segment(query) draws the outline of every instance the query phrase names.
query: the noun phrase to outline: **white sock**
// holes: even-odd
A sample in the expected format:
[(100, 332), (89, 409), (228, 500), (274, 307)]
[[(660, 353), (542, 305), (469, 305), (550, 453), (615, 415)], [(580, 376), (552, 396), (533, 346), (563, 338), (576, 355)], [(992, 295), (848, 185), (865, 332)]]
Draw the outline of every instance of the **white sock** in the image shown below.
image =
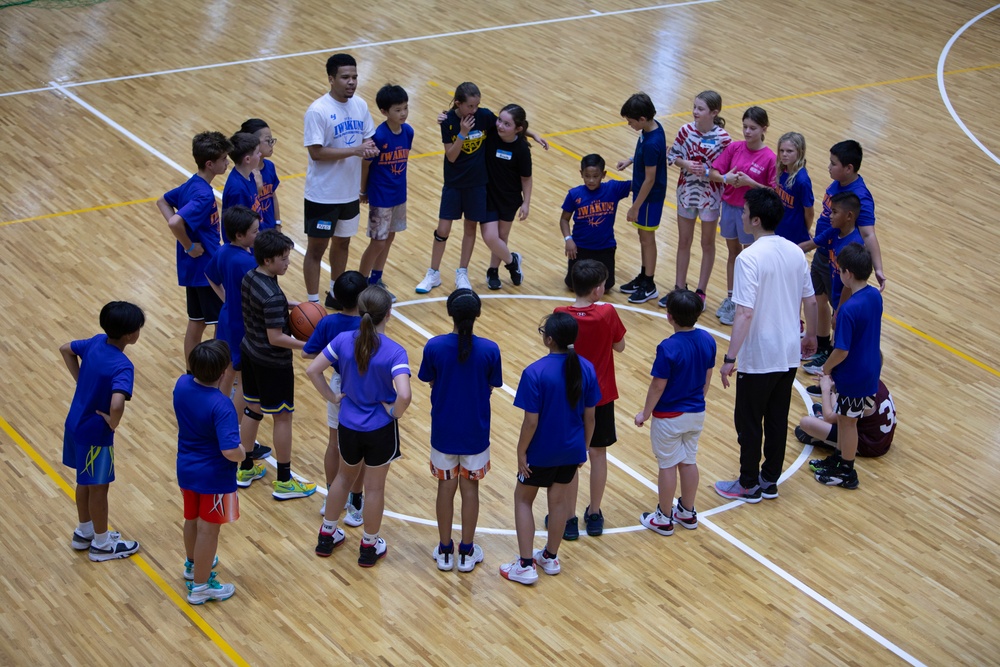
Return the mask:
[(111, 541), (109, 532), (105, 532), (99, 534), (95, 533), (94, 538), (92, 543), (95, 547), (103, 549), (109, 547)]
[(85, 537), (90, 537), (94, 536), (94, 528), (92, 520), (87, 522), (78, 524), (77, 533)]
[(362, 540), (362, 544), (369, 545), (375, 544), (378, 538), (378, 533), (371, 535), (364, 531)]
[(334, 293), (334, 285), (335, 281), (336, 280), (332, 279), (329, 282), (329, 291), (331, 295)]
[(319, 302), (319, 295), (317, 294), (307, 294), (307, 300), (310, 302)]
[(331, 534), (336, 532), (337, 526), (337, 521), (331, 521), (324, 519), (322, 525), (321, 532), (327, 534)]

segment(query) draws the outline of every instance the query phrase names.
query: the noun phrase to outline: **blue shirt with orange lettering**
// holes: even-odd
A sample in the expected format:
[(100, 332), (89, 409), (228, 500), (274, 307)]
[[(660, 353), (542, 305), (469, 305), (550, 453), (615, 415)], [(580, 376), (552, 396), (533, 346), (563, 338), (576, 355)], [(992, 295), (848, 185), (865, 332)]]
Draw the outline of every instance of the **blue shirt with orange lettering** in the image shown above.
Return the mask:
[(414, 131), (410, 125), (403, 123), (399, 134), (394, 134), (385, 121), (376, 128), (373, 140), (380, 152), (378, 156), (372, 159), (368, 175), (367, 194), (370, 207), (390, 208), (405, 203), (407, 199), (407, 182), (406, 175), (409, 153), (412, 146)]
[(263, 158), (260, 170), (262, 184), (262, 188), (259, 197), (262, 218), (260, 222), (259, 231), (276, 227), (276, 220), (273, 201), (276, 194), (277, 189), (280, 184), (280, 180), (277, 175), (275, 166), (272, 161)]
[(809, 240), (809, 232), (806, 226), (804, 208), (815, 206), (811, 180), (805, 168), (801, 168), (796, 174), (791, 187), (786, 185), (790, 175), (786, 172), (781, 173), (776, 191), (781, 198), (784, 206), (784, 216), (775, 231), (776, 234), (797, 244)]
[(574, 187), (568, 193), (562, 205), (562, 210), (573, 214), (572, 238), (578, 248), (590, 250), (603, 250), (617, 247), (614, 235), (614, 224), (619, 201), (629, 196), (632, 188), (632, 181), (603, 181), (597, 189), (592, 191), (585, 185)]
[(823, 210), (817, 222), (815, 236), (819, 235), (830, 228), (831, 200), (834, 195), (843, 192), (852, 192), (860, 198), (861, 209), (856, 221), (856, 227), (873, 226), (876, 220), (874, 200), (862, 177), (858, 175), (857, 179), (845, 186), (834, 180), (826, 190), (823, 201)]
[(841, 250), (852, 242), (864, 245), (864, 241), (857, 227), (846, 235), (842, 237), (839, 230), (829, 226), (823, 233), (818, 233), (814, 238), (817, 248), (817, 252), (822, 252), (828, 255), (832, 278), (831, 303), (835, 311), (839, 307), (843, 286), (839, 271), (839, 266), (836, 259)]
[(187, 234), (192, 241), (199, 243), (203, 246), (205, 252), (196, 258), (190, 257), (179, 241), (175, 243), (179, 286), (189, 287), (208, 286), (205, 270), (211, 259), (218, 250), (221, 242), (219, 209), (216, 202), (215, 193), (210, 184), (196, 173), (189, 180), (182, 185), (164, 194), (164, 199), (184, 221)]
[[(223, 212), (229, 207), (237, 205), (244, 206), (262, 215), (262, 208), (256, 183), (253, 176), (245, 177), (235, 168), (229, 172), (222, 196), (222, 208)], [(229, 244), (228, 238), (223, 234), (223, 243)], [(260, 231), (264, 229), (261, 223)]]
[[(462, 149), (455, 161), (444, 160), (444, 186), (456, 188), (467, 188), (487, 185), (488, 179), (484, 146), (487, 132), (496, 127), (497, 116), (487, 108), (481, 107), (476, 111), (474, 126), (462, 144)], [(446, 144), (454, 143), (461, 129), (461, 120), (455, 110), (451, 109), (447, 114), (445, 121), (441, 124), (442, 142)]]

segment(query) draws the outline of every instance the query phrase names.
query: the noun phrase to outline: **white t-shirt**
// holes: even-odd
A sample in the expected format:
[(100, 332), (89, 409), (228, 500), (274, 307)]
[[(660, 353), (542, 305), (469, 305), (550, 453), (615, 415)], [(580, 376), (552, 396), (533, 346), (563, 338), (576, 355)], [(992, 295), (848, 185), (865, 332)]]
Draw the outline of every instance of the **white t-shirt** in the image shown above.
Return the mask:
[(786, 371), (800, 364), (800, 309), (802, 299), (814, 295), (809, 264), (800, 248), (784, 238), (774, 235), (766, 235), (759, 238), (737, 256), (735, 263), (733, 301), (754, 311), (750, 329), (738, 354), (738, 372), (759, 374)]
[[(343, 103), (338, 102), (329, 94), (325, 94), (310, 105), (304, 116), (304, 146), (318, 145), (335, 148), (348, 148), (358, 146), (365, 140), (373, 136), (375, 131), (374, 123), (365, 101), (356, 95)], [(359, 198), (362, 158), (354, 156), (345, 159), (330, 161), (314, 161), (310, 156), (308, 160), (304, 193), (305, 199), (318, 203), (333, 204), (353, 202)]]

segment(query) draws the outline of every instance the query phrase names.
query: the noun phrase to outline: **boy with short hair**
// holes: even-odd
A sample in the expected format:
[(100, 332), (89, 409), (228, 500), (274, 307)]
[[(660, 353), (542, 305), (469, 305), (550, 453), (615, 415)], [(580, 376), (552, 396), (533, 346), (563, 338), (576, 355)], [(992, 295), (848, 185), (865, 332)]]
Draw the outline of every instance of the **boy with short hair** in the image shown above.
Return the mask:
[[(874, 229), (876, 218), (873, 198), (862, 177), (858, 174), (863, 158), (863, 149), (857, 141), (845, 139), (830, 148), (829, 172), (833, 181), (827, 188), (823, 202), (823, 211), (817, 221), (815, 233), (817, 237), (830, 226), (832, 196), (842, 192), (851, 192), (858, 196), (860, 203), (860, 210), (855, 223), (872, 257), (874, 271), (881, 290), (886, 281), (882, 267), (880, 247)], [(810, 367), (822, 368), (832, 349), (830, 340), (832, 327), (829, 297), (832, 289), (828, 256), (824, 253), (816, 253), (812, 259), (811, 274), (817, 297), (819, 315), (818, 330), (818, 352), (805, 365), (807, 372)]]
[(390, 249), (396, 233), (406, 230), (406, 209), (407, 191), (406, 174), (408, 159), (414, 136), (413, 128), (405, 122), (408, 116), (408, 95), (402, 86), (387, 84), (376, 93), (376, 106), (387, 119), (376, 128), (373, 140), (379, 151), (378, 157), (366, 159), (362, 164), (361, 187), (361, 201), (369, 203), (369, 218), (367, 234), (371, 241), (363, 254), (360, 263), (360, 273), (368, 278), (368, 284), (378, 284), (384, 287), (381, 279)]
[(139, 542), (120, 539), (120, 533), (108, 531), (108, 495), (110, 484), (115, 478), (114, 433), (123, 415), (126, 401), (131, 400), (134, 380), (134, 366), (124, 353), (125, 346), (136, 343), (145, 320), (143, 311), (136, 305), (121, 300), (105, 304), (100, 313), (99, 321), (104, 333), (85, 340), (75, 340), (60, 346), (59, 351), (70, 373), (76, 382), (76, 388), (65, 424), (63, 450), (63, 464), (76, 470), (76, 501), (79, 524), (72, 537), (72, 547), (79, 551), (88, 550), (90, 561), (99, 562), (128, 557), (139, 550)]
[(220, 217), (214, 190), (210, 184), (215, 177), (224, 173), (228, 166), (227, 154), (233, 147), (221, 132), (204, 132), (195, 136), (192, 143), (192, 151), (198, 170), (186, 183), (164, 194), (156, 203), (170, 230), (176, 239), (176, 253), (178, 284), (186, 289), (188, 323), (184, 340), (184, 360), (188, 359), (191, 351), (201, 340), (207, 325), (216, 324), (222, 303), (209, 285), (204, 270), (220, 245)]
[(234, 166), (227, 178), (222, 197), (222, 206), (223, 216), (228, 208), (235, 205), (242, 205), (259, 214), (261, 213), (261, 205), (257, 183), (254, 179), (254, 174), (259, 175), (258, 169), (261, 163), (260, 138), (252, 134), (240, 131), (233, 135), (230, 139), (232, 147), (229, 154)]
[[(320, 321), (302, 349), (302, 358), (313, 359), (328, 346), (339, 333), (359, 330), (361, 319), (358, 309), (358, 298), (369, 283), (362, 273), (355, 271), (345, 271), (334, 283), (334, 296), (343, 307), (343, 311), (324, 316)], [(340, 405), (327, 402), (327, 421), (329, 429), (329, 439), (324, 459), (325, 481), (328, 490), (336, 477), (340, 467), (339, 436), (338, 432)], [(345, 524), (354, 527), (363, 525), (363, 488), (365, 467), (362, 461), (360, 472), (352, 487), (346, 506)], [(333, 370), (329, 385), (334, 394), (341, 394), (341, 375)], [(326, 499), (319, 512), (325, 516)]]
[[(300, 481), (291, 477), (292, 423), (294, 408), (294, 373), (291, 350), (303, 349), (304, 343), (291, 336), (288, 321), (288, 309), (298, 304), (288, 302), (278, 283), (278, 277), (285, 274), (290, 263), (289, 254), (294, 244), (289, 237), (273, 229), (259, 233), (254, 243), (254, 252), (257, 268), (247, 273), (240, 284), (245, 332), (241, 347), (244, 398), (249, 407), (240, 425), (241, 445), (251, 453), (264, 412), (273, 417), (273, 437), (278, 479), (272, 482), (274, 499), (279, 500), (307, 497), (316, 492), (315, 484)], [(237, 475), (237, 485), (244, 488), (265, 475), (266, 470), (248, 454), (240, 465)]]
[[(597, 154), (589, 154), (582, 158), (580, 172), (585, 184), (570, 189), (563, 202), (560, 228), (565, 244), (565, 254), (568, 259), (567, 270), (564, 282), (569, 289), (573, 289), (572, 270), (578, 260), (589, 259), (598, 261), (606, 267), (608, 275), (605, 284), (605, 292), (615, 285), (615, 262), (616, 242), (614, 234), (614, 226), (618, 203), (630, 194), (632, 182), (628, 180), (604, 181), (607, 175), (604, 158)], [(572, 216), (573, 222), (572, 233), (569, 224)]]
[[(589, 459), (591, 464), (590, 487), (590, 502), (583, 513), (588, 536), (598, 536), (603, 533), (604, 519), (601, 506), (607, 479), (607, 448), (617, 441), (615, 425), (614, 402), (618, 397), (613, 355), (624, 350), (626, 330), (613, 305), (599, 302), (603, 296), (608, 275), (607, 267), (595, 260), (583, 259), (574, 264), (572, 274), (574, 290), (577, 298), (572, 306), (556, 307), (553, 312), (564, 312), (574, 316), (578, 326), (578, 334), (575, 344), (576, 353), (594, 365), (602, 398), (595, 408), (595, 423), (590, 445)], [(564, 539), (575, 540), (579, 537), (578, 520), (575, 513), (566, 522)], [(578, 475), (573, 482), (572, 498), (577, 498)]]
[(655, 233), (660, 223), (666, 193), (667, 173), (667, 143), (663, 128), (655, 118), (656, 110), (649, 96), (643, 92), (631, 96), (622, 106), (621, 114), (631, 129), (639, 132), (634, 158), (617, 162), (617, 168), (620, 172), (631, 164), (635, 165), (632, 182), (633, 203), (626, 217), (638, 230), (642, 265), (638, 276), (620, 287), (621, 292), (630, 295), (628, 301), (637, 305), (659, 297), (654, 280), (657, 257)]
[(192, 352), (188, 362), (191, 372), (178, 378), (173, 393), (173, 406), (178, 425), (177, 479), (184, 501), (184, 541), (186, 556), (184, 572), (188, 593), (188, 603), (198, 605), (213, 600), (226, 600), (235, 593), (235, 585), (219, 583), (211, 570), (218, 561), (217, 552), (221, 524), (235, 522), (239, 517), (239, 505), (235, 475), (237, 464), (243, 460), (246, 452), (241, 444), (236, 412), (232, 402), (219, 390), (219, 384), (229, 364), (230, 357), (227, 342), (216, 339), (200, 343)]
[[(716, 343), (710, 334), (694, 327), (702, 311), (702, 301), (696, 293), (686, 289), (676, 289), (667, 295), (667, 312), (675, 333), (658, 345), (651, 372), (652, 378), (643, 409), (635, 417), (635, 424), (640, 427), (652, 417), (650, 432), (653, 453), (658, 462), (658, 505), (655, 511), (642, 513), (640, 520), (645, 527), (661, 535), (672, 535), (675, 521), (687, 529), (696, 529), (698, 524), (694, 503), (699, 477), (696, 460), (698, 441), (703, 429), (705, 414), (705, 397), (709, 388), (716, 357)], [(662, 513), (663, 505), (671, 506), (679, 474), (682, 492), (672, 512)]]
[(873, 270), (871, 254), (862, 244), (852, 243), (839, 252), (837, 259), (842, 280), (851, 293), (838, 312), (834, 348), (823, 368), (823, 375), (831, 375), (838, 389), (837, 416), (839, 455), (835, 454), (823, 468), (816, 472), (816, 480), (823, 484), (855, 490), (859, 485), (854, 463), (858, 447), (858, 420), (867, 409), (873, 408), (879, 382), (881, 322), (883, 306), (880, 292), (866, 283)]
[(282, 231), (277, 191), (280, 181), (273, 162), (267, 158), (272, 157), (277, 140), (266, 122), (258, 118), (250, 118), (241, 125), (240, 132), (252, 134), (258, 138), (260, 147), (261, 157), (259, 169), (253, 174), (258, 190), (261, 217), (260, 230), (273, 228)]

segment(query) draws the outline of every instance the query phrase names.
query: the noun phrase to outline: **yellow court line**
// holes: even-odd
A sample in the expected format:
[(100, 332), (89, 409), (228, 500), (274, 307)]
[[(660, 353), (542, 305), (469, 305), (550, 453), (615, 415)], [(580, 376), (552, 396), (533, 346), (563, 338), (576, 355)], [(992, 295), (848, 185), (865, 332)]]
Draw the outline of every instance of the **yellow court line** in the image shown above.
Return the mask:
[(148, 198), (115, 203), (95, 206), (86, 208), (52, 213), (8, 221), (0, 222), (0, 227), (26, 222), (48, 219), (58, 217), (85, 213), (139, 204), (154, 202), (158, 198)]
[(934, 344), (968, 362), (1000, 378), (1000, 371), (957, 349), (894, 317), (884, 313), (882, 318), (893, 323), (925, 340)]
[[(237, 665), (249, 667), (249, 663), (244, 659), (167, 583), (140, 555), (136, 554), (128, 559), (133, 562), (150, 578), (183, 613)], [(42, 470), (71, 500), (75, 500), (75, 491), (31, 445), (2, 417), (0, 417), (0, 427)]]

